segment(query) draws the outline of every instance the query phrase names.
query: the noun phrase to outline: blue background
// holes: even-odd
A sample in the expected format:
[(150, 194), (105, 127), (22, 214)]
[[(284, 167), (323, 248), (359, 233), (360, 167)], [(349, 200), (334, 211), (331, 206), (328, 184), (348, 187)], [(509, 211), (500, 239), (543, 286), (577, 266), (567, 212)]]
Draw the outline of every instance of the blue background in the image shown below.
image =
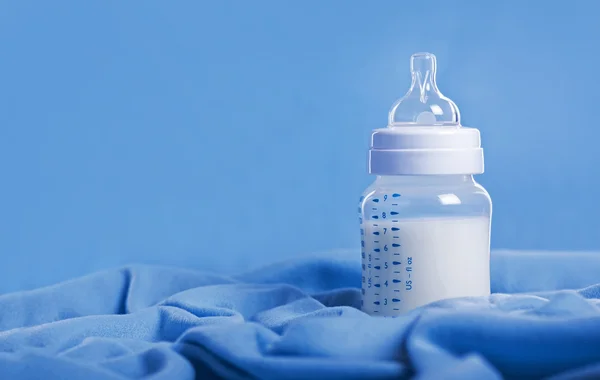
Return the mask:
[(357, 247), (356, 203), (361, 192), (373, 180), (366, 173), (366, 153), (371, 129), (385, 126), (389, 107), (409, 86), (408, 59), (413, 52), (430, 51), (439, 57), (438, 85), (461, 107), (463, 124), (481, 129), (486, 156), (486, 174), (478, 178), (491, 194), (494, 202), (492, 248), (599, 250), (600, 129), (598, 96), (600, 57), (600, 1), (407, 2), (397, 1), (190, 1), (89, 2), (75, 1), (0, 1), (0, 255), (0, 291), (31, 288), (101, 269), (135, 262), (165, 264), (232, 272), (278, 260), (337, 247)]

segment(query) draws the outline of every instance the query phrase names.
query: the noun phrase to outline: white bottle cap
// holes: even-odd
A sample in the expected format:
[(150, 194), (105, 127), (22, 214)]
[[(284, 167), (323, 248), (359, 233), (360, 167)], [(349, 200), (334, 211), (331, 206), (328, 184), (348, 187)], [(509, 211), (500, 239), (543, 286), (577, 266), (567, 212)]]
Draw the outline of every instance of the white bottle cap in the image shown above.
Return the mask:
[(460, 126), (460, 113), (455, 103), (441, 94), (436, 84), (436, 57), (429, 53), (416, 53), (411, 58), (412, 85), (406, 95), (394, 103), (389, 115), (388, 127), (374, 130), (372, 135), (369, 156), (369, 173), (380, 175), (436, 175), (459, 174), (480, 174), (484, 172), (483, 151), (481, 147), (479, 130)]

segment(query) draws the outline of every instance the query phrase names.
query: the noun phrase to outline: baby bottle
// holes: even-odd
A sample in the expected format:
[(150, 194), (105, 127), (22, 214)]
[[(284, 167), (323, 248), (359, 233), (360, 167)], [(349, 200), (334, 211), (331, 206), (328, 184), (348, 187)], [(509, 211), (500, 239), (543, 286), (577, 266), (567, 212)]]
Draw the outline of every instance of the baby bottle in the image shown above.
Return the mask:
[(474, 180), (473, 175), (483, 173), (484, 165), (479, 130), (461, 126), (459, 110), (453, 101), (442, 95), (436, 86), (436, 57), (429, 53), (416, 53), (411, 58), (412, 84), (407, 94), (395, 103), (391, 109), (387, 128), (377, 129), (372, 132), (369, 154), (369, 172), (377, 178), (363, 193), (359, 205), (362, 261), (362, 311), (377, 316), (395, 316), (437, 300), (459, 297), (490, 295), (489, 257), (490, 253), (491, 200), (485, 189)]

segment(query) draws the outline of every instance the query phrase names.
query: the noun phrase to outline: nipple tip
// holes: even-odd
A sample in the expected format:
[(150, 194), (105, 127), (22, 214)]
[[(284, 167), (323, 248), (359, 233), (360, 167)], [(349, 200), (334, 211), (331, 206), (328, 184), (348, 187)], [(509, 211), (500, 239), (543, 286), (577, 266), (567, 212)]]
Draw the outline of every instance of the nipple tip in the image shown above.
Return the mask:
[(432, 53), (426, 52), (418, 52), (413, 54), (412, 54), (411, 58), (413, 59), (418, 58), (430, 58), (435, 60), (436, 56)]
[(411, 55), (411, 72), (426, 71), (431, 71), (431, 72), (435, 71), (436, 63), (436, 57), (434, 54), (426, 52), (421, 52)]

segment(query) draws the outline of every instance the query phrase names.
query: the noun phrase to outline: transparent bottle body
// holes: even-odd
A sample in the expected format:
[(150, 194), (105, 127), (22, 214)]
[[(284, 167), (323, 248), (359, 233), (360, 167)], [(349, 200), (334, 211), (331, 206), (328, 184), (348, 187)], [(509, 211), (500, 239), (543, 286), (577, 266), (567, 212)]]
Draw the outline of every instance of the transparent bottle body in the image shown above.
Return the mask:
[(469, 175), (441, 175), (437, 176), (380, 176), (366, 189), (361, 198), (359, 208), (362, 266), (362, 310), (370, 314), (384, 316), (396, 316), (423, 305), (443, 299), (472, 296), (481, 296), (490, 294), (489, 256), (490, 252), (491, 200), (486, 190)]

